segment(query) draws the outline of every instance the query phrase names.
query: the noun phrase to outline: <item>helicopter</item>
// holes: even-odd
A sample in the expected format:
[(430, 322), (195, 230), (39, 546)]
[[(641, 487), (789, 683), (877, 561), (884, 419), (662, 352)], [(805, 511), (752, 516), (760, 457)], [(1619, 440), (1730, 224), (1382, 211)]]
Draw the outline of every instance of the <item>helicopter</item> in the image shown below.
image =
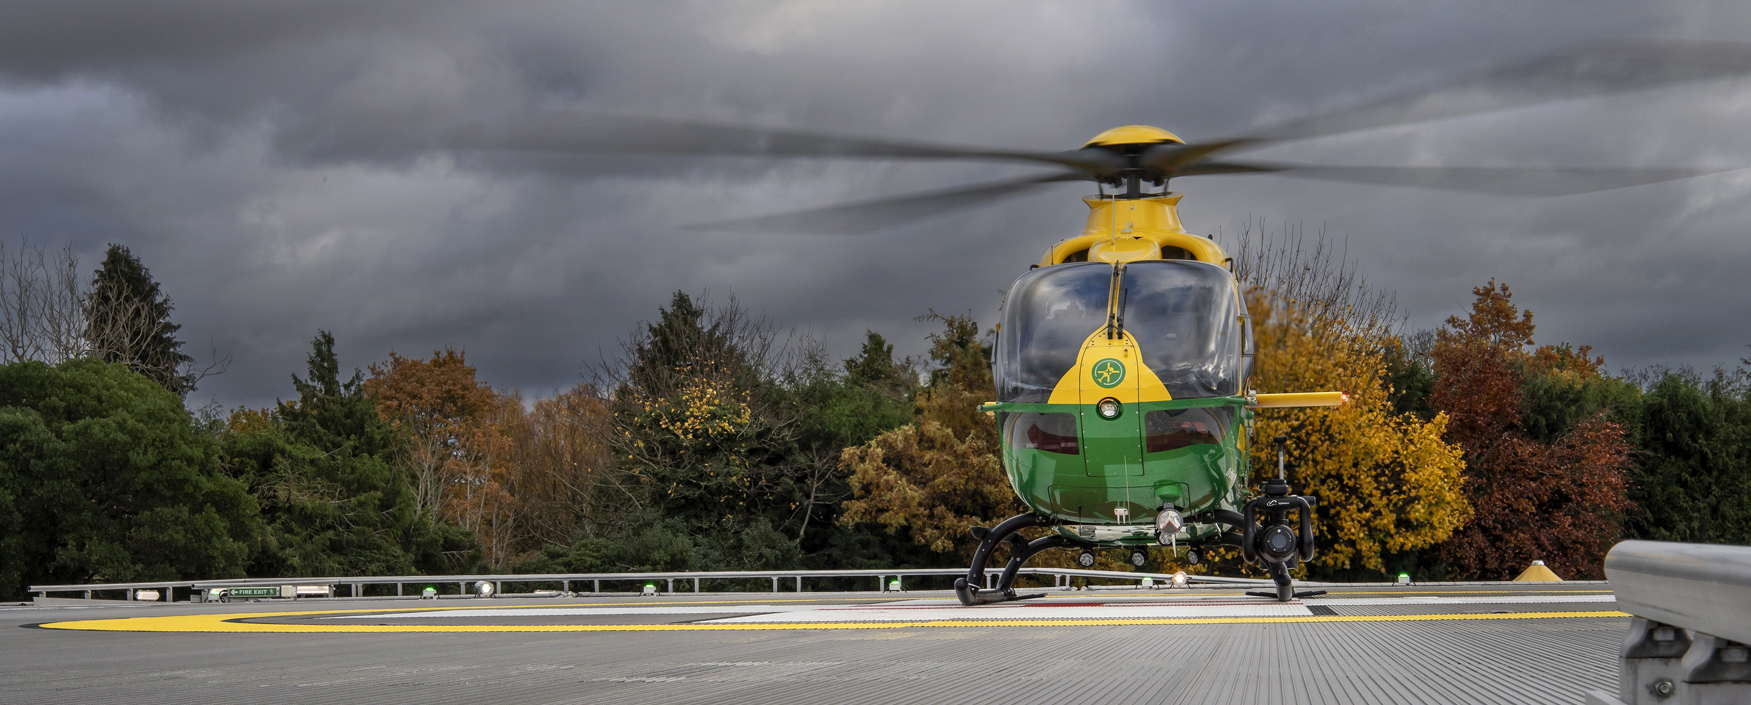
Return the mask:
[[(1086, 568), (1099, 548), (1129, 550), (1134, 566), (1146, 563), (1146, 546), (1170, 546), (1194, 565), (1213, 547), (1237, 547), (1246, 563), (1261, 565), (1276, 590), (1251, 594), (1288, 601), (1321, 593), (1296, 591), (1291, 571), (1316, 557), (1313, 518), (1319, 499), (1294, 493), (1285, 476), (1285, 437), (1276, 437), (1277, 473), (1254, 486), (1251, 455), (1255, 414), (1273, 409), (1336, 406), (1348, 401), (1343, 391), (1261, 393), (1253, 388), (1254, 333), (1233, 259), (1210, 237), (1191, 234), (1176, 211), (1184, 194), (1167, 189), (1170, 180), (1195, 176), (1257, 174), (1529, 196), (1562, 196), (1681, 179), (1722, 171), (1674, 168), (1552, 168), (1335, 166), (1223, 159), (1223, 155), (1316, 137), (1736, 75), (1751, 71), (1751, 44), (1620, 40), (1485, 69), (1435, 86), (1396, 94), (1331, 113), (1218, 139), (1189, 142), (1162, 128), (1133, 124), (1109, 129), (1069, 152), (999, 150), (594, 113), (549, 114), (495, 131), (469, 124), (443, 136), (446, 147), (468, 150), (1018, 162), (1051, 169), (1047, 174), (817, 209), (709, 223), (699, 228), (762, 232), (859, 233), (1064, 182), (1094, 182), (1098, 192), (1082, 199), (1089, 211), (1083, 233), (1053, 243), (1008, 289), (991, 364), (997, 399), (979, 407), (996, 418), (1006, 479), (1029, 511), (970, 533), (979, 541), (966, 576), (954, 582), (956, 596), (967, 607), (1041, 596), (1017, 594), (1014, 583), (1022, 564), (1045, 550), (1072, 549)], [(1009, 556), (992, 588), (987, 589), (987, 564), (1004, 544)], [(1029, 542), (1020, 531), (1037, 526), (1048, 533)]]

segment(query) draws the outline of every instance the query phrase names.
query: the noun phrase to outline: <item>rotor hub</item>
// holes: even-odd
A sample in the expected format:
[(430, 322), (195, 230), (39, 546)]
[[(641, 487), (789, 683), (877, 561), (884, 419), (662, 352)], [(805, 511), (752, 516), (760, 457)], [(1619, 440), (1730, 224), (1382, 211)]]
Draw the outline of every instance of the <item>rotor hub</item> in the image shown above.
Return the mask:
[(1183, 140), (1172, 133), (1157, 127), (1145, 125), (1124, 125), (1103, 131), (1083, 145), (1084, 149), (1098, 147), (1111, 148), (1125, 146), (1143, 146), (1166, 143), (1184, 144)]

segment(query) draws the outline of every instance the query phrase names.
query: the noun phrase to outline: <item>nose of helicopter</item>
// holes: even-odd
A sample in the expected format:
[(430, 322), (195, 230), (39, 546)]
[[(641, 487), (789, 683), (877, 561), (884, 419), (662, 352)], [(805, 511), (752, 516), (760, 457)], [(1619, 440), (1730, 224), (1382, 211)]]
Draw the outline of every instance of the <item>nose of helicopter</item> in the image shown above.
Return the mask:
[(1135, 409), (1139, 396), (1139, 382), (1143, 376), (1134, 341), (1127, 334), (1110, 338), (1098, 334), (1086, 340), (1080, 363), (1079, 395), (1082, 409), (1080, 423), (1084, 447), (1083, 458), (1087, 475), (1098, 477), (1121, 477), (1139, 475), (1143, 473), (1140, 416)]

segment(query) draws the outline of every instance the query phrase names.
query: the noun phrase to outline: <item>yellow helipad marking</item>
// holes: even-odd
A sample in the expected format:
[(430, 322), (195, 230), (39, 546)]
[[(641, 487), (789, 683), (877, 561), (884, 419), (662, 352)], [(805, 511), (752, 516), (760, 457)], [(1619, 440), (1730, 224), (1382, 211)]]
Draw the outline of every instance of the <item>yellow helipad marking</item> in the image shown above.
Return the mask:
[(904, 622), (753, 623), (709, 623), (618, 625), (379, 625), (357, 624), (265, 624), (240, 620), (295, 616), (310, 617), (336, 614), (410, 611), (405, 609), (346, 610), (164, 616), (56, 622), (39, 625), (45, 629), (96, 631), (228, 633), (329, 633), (605, 632), (796, 630), (852, 630), (954, 627), (1096, 626), (1304, 623), (1396, 622), (1628, 617), (1627, 613), (1612, 611), (1587, 611), (1428, 615), (1193, 618), (1090, 619), (1065, 620), (1043, 619), (929, 620)]

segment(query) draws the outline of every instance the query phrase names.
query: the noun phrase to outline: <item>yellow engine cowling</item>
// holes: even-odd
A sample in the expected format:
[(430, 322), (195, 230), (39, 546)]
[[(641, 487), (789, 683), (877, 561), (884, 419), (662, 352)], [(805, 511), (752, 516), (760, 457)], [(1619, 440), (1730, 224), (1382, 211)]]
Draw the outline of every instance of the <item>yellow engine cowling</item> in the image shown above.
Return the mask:
[(1224, 251), (1212, 240), (1186, 233), (1175, 208), (1184, 194), (1170, 193), (1164, 195), (1138, 199), (1105, 199), (1093, 196), (1083, 198), (1090, 210), (1084, 233), (1053, 245), (1040, 260), (1039, 267), (1075, 261), (1090, 261), (1116, 263), (1155, 259), (1194, 259), (1222, 266), (1228, 258)]

